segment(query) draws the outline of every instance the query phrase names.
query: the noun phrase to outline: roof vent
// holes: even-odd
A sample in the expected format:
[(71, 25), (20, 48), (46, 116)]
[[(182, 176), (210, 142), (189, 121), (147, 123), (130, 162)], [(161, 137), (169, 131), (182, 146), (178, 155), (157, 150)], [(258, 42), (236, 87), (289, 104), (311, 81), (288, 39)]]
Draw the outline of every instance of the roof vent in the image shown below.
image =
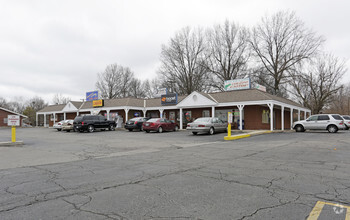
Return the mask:
[(197, 95), (193, 95), (193, 100), (196, 102), (198, 98)]

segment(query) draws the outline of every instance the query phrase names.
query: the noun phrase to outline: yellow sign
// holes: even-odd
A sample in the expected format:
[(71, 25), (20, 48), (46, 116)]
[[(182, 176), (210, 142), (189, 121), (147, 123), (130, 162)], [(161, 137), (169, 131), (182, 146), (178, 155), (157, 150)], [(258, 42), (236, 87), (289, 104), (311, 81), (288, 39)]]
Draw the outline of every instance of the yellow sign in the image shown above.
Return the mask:
[(100, 99), (102, 100), (93, 100), (93, 107), (103, 107), (104, 105), (104, 100)]

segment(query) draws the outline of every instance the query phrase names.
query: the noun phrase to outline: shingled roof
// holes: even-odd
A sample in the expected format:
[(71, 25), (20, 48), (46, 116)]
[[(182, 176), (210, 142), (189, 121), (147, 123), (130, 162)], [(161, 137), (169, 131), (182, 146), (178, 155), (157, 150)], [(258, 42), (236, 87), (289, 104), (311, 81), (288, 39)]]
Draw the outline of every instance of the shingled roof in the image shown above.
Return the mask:
[[(140, 107), (144, 107), (144, 103), (143, 99), (131, 98), (121, 98), (119, 99), (105, 99), (104, 102), (104, 107), (114, 107), (127, 106)], [(81, 109), (88, 109), (93, 108), (92, 101), (87, 101), (82, 105)]]
[(236, 102), (256, 101), (273, 100), (281, 102), (299, 107), (304, 107), (298, 103), (291, 101), (291, 100), (267, 93), (257, 89), (248, 89), (244, 90), (239, 90), (222, 92), (212, 93), (207, 94), (213, 98), (210, 98), (210, 99), (219, 103)]
[(57, 105), (51, 105), (47, 106), (37, 112), (51, 112), (62, 111), (63, 109), (66, 105), (67, 104), (61, 104)]
[[(161, 99), (159, 98), (153, 98), (151, 99), (146, 99), (146, 107), (162, 107), (161, 103)], [(178, 96), (178, 103), (182, 101), (183, 99), (187, 97), (188, 96), (183, 95), (182, 96)], [(168, 104), (170, 105), (165, 105), (168, 106), (176, 106), (176, 104)]]

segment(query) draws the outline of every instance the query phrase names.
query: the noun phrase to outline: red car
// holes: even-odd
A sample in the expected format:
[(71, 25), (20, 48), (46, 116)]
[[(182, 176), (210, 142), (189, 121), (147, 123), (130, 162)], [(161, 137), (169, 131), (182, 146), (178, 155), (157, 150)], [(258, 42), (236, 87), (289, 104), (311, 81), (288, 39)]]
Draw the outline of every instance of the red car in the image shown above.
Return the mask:
[(164, 131), (177, 131), (178, 129), (178, 125), (172, 121), (162, 118), (153, 118), (143, 123), (143, 130), (147, 132), (148, 133), (151, 131), (156, 131), (160, 133), (161, 133)]

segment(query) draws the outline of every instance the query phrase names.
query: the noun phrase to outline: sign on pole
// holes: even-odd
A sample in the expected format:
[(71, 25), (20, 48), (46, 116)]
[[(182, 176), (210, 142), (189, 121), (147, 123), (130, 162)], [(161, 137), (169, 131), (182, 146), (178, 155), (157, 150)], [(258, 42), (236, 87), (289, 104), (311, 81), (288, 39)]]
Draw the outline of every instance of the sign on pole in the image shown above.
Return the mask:
[(98, 98), (98, 91), (93, 91), (91, 92), (86, 92), (86, 101), (88, 101), (97, 100)]
[(225, 81), (224, 88), (225, 91), (235, 90), (250, 89), (250, 79), (248, 78), (244, 78), (246, 79), (241, 79), (229, 80)]
[(228, 123), (233, 123), (233, 116), (232, 112), (228, 112)]
[(20, 116), (16, 115), (8, 115), (8, 126), (20, 126)]

